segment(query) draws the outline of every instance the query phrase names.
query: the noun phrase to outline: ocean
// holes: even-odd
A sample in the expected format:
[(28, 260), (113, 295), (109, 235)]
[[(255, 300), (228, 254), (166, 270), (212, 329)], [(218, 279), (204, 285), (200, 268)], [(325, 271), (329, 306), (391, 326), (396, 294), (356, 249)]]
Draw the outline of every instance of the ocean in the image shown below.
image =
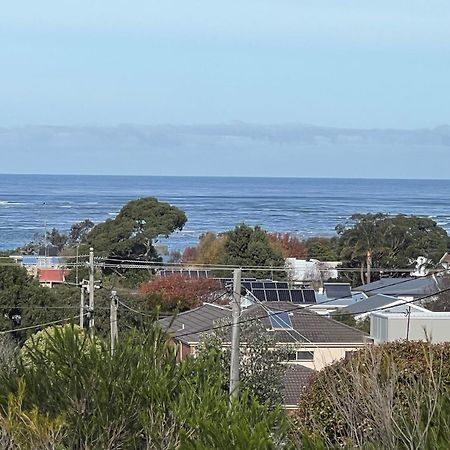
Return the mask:
[(240, 223), (257, 224), (270, 231), (291, 232), (302, 238), (319, 235), (330, 236), (338, 223), (345, 223), (353, 213), (382, 212), (392, 214), (404, 213), (433, 218), (440, 225), (450, 232), (450, 180), (403, 180), (361, 179), (297, 178), (259, 178), (183, 177), (28, 175), (0, 175), (0, 249), (13, 249), (29, 241), (37, 234), (55, 227), (62, 231), (68, 231), (72, 223), (87, 219), (97, 223), (115, 216), (122, 206), (130, 200), (146, 196), (152, 196), (176, 206), (186, 212), (188, 221), (183, 230), (160, 242), (168, 245), (171, 250), (179, 250), (196, 244), (200, 235), (208, 231), (218, 232), (228, 230)]

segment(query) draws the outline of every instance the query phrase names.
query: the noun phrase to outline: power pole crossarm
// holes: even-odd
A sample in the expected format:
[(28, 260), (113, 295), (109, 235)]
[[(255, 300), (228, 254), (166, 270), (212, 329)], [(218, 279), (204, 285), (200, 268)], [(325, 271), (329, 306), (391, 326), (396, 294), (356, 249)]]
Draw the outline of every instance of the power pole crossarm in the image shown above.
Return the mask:
[(240, 306), (241, 302), (241, 269), (235, 269), (234, 272), (233, 293), (232, 314), (232, 327), (231, 350), (230, 379), (229, 394), (230, 392), (230, 404), (233, 399), (237, 399), (239, 395), (239, 382), (240, 376), (239, 371), (240, 349), (240, 314), (241, 310)]

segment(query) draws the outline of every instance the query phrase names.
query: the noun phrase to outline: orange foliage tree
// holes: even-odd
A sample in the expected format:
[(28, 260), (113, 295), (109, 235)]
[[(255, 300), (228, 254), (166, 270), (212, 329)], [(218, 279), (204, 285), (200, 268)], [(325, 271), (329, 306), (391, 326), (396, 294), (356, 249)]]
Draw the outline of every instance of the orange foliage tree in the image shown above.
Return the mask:
[(162, 311), (172, 311), (176, 309), (180, 311), (185, 311), (199, 306), (205, 301), (212, 301), (218, 296), (217, 292), (221, 287), (219, 281), (211, 278), (190, 278), (179, 275), (172, 275), (167, 277), (157, 278), (140, 286), (140, 292), (145, 295), (151, 306), (156, 307), (160, 307)]
[(293, 257), (298, 258), (307, 257), (307, 250), (304, 242), (300, 240), (294, 235), (290, 233), (267, 233), (269, 240), (271, 245), (274, 250), (280, 252), (284, 258)]

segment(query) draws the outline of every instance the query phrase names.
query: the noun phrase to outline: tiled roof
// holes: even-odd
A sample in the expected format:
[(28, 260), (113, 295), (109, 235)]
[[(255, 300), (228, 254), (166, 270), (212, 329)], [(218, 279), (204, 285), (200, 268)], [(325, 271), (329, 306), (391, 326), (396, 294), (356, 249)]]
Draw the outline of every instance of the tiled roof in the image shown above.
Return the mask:
[(44, 283), (48, 282), (57, 283), (62, 283), (66, 280), (65, 279), (66, 270), (62, 269), (40, 269), (38, 270), (39, 278), (39, 282)]
[(286, 369), (282, 382), (284, 387), (283, 398), (283, 403), (285, 407), (297, 407), (299, 400), (310, 382), (315, 371), (314, 370), (303, 366), (299, 364), (289, 364)]
[(220, 321), (224, 319), (231, 319), (231, 309), (216, 305), (210, 304), (205, 304), (197, 308), (178, 314), (175, 319), (167, 317), (158, 321), (162, 327), (171, 333), (173, 337), (178, 338), (183, 341), (189, 343), (194, 343), (198, 342), (202, 333), (206, 332)]
[[(300, 306), (286, 302), (265, 302), (263, 307), (261, 303), (253, 305), (243, 311), (241, 321), (250, 320), (257, 317), (269, 332), (273, 334), (277, 343), (312, 342), (317, 344), (324, 343), (333, 343), (337, 344), (344, 343), (359, 344), (365, 341), (365, 333), (333, 320), (319, 315)], [(231, 309), (209, 304), (206, 304), (198, 308), (178, 315), (171, 325), (171, 318), (164, 318), (159, 321), (163, 328), (168, 330), (175, 338), (188, 343), (195, 343), (199, 341), (201, 334), (216, 326), (220, 320), (231, 320)], [(293, 330), (273, 330), (268, 316), (267, 309), (274, 311), (288, 311)]]

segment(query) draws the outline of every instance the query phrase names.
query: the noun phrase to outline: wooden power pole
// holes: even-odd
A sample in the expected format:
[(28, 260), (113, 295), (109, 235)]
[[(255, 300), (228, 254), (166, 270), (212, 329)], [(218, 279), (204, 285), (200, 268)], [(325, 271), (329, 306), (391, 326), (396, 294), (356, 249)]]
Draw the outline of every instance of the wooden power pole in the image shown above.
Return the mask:
[(115, 345), (118, 339), (117, 313), (118, 307), (118, 299), (116, 291), (111, 291), (110, 317), (110, 326), (111, 348), (111, 355), (114, 355)]
[(89, 254), (89, 328), (90, 336), (93, 337), (94, 335), (94, 327), (95, 323), (94, 318), (94, 288), (95, 290), (94, 281), (94, 251), (91, 246)]
[(239, 395), (239, 382), (240, 376), (239, 371), (240, 349), (240, 318), (241, 306), (240, 308), (241, 300), (241, 269), (234, 269), (233, 292), (232, 315), (232, 326), (231, 349), (230, 380), (229, 390), (230, 396), (230, 404), (233, 399), (237, 399)]

